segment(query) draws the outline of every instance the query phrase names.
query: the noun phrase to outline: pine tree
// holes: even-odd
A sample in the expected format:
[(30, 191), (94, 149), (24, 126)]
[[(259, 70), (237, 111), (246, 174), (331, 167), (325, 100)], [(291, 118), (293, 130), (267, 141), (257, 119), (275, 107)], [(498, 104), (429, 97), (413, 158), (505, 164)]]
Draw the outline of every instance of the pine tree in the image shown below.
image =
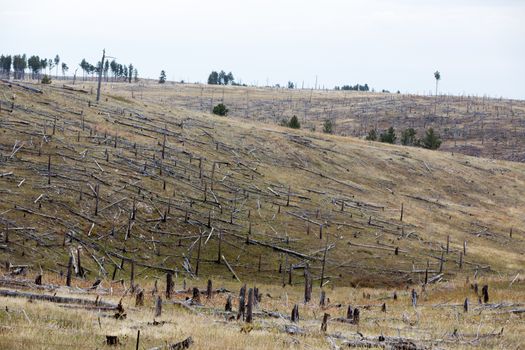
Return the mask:
[(162, 70), (160, 74), (159, 80), (159, 84), (164, 84), (166, 81), (166, 74), (164, 70)]
[(385, 133), (381, 133), (380, 136), (380, 142), (394, 144), (397, 138), (395, 134), (395, 131), (393, 127), (390, 127)]
[(300, 129), (300, 123), (297, 117), (298, 116), (293, 115), (288, 123), (288, 127), (296, 129)]
[(377, 139), (377, 131), (375, 129), (371, 129), (365, 139), (371, 141), (376, 141)]
[(433, 128), (429, 128), (426, 132), (422, 140), (421, 138), (421, 143), (422, 147), (428, 149), (435, 150), (439, 148), (442, 142), (442, 141), (439, 135), (434, 132)]
[(226, 116), (229, 111), (223, 103), (220, 103), (214, 107), (212, 113), (221, 116)]
[(332, 134), (334, 131), (334, 123), (332, 120), (328, 119), (324, 121), (323, 128), (323, 132), (328, 134)]
[(402, 133), (401, 140), (401, 144), (409, 146), (417, 144), (416, 143), (416, 138), (415, 138), (417, 131), (412, 128), (407, 128), (409, 129), (405, 129)]
[(59, 55), (57, 54), (54, 59), (54, 63), (56, 67), (56, 77), (58, 80), (58, 71), (59, 67), (60, 59)]

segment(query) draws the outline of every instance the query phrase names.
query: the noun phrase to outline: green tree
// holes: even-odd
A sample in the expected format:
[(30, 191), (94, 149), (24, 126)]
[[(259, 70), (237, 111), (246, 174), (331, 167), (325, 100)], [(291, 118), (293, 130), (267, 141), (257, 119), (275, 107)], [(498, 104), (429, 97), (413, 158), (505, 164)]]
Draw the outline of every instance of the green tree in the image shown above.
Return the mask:
[(416, 135), (417, 131), (412, 128), (407, 128), (409, 129), (405, 129), (402, 133), (401, 139), (401, 143), (404, 145), (411, 146), (416, 144)]
[(138, 71), (135, 67), (134, 72), (134, 81), (137, 83), (139, 80), (138, 75)]
[(440, 135), (434, 132), (433, 128), (429, 128), (426, 132), (424, 137), (422, 138), (420, 142), (422, 147), (428, 149), (435, 150), (439, 148), (442, 142)]
[(164, 84), (166, 81), (166, 74), (164, 70), (162, 70), (160, 74), (159, 80), (159, 84)]
[(0, 57), (0, 68), (2, 72), (6, 77), (8, 79), (9, 79), (12, 62), (12, 57), (9, 55), (6, 56), (2, 55)]
[(113, 76), (113, 80), (115, 80), (117, 78), (119, 67), (118, 68), (118, 63), (113, 59), (110, 63), (110, 69)]
[(17, 79), (23, 79), (25, 70), (28, 66), (28, 63), (26, 58), (26, 54), (22, 54), (24, 55), (17, 55), (13, 56), (12, 62), (13, 68), (14, 78)]
[(226, 85), (228, 77), (227, 79), (226, 75), (227, 76), (225, 72), (222, 69), (219, 73), (218, 77), (218, 81), (219, 85)]
[(50, 76), (49, 76), (46, 74), (45, 73), (41, 81), (42, 84), (51, 84), (52, 81), (51, 80)]
[(365, 139), (371, 141), (376, 141), (377, 139), (377, 133), (376, 129), (371, 129)]
[(333, 121), (329, 119), (328, 119), (324, 121), (323, 126), (323, 132), (328, 134), (332, 134), (334, 132), (334, 128), (335, 126)]
[(106, 58), (104, 65), (104, 76), (106, 83), (108, 80), (108, 74), (110, 66), (110, 64), (108, 60)]
[(54, 63), (56, 68), (56, 77), (58, 80), (58, 71), (59, 67), (60, 59), (59, 55), (57, 54), (54, 59)]
[(33, 55), (33, 56), (30, 57), (27, 62), (32, 74), (31, 73), (31, 78), (34, 79), (38, 78), (38, 76), (41, 70), (41, 62), (42, 62), (38, 56)]
[(219, 75), (216, 71), (212, 71), (209, 76), (208, 79), (208, 84), (212, 85), (216, 85), (219, 84)]
[(221, 116), (226, 116), (229, 111), (223, 103), (219, 103), (218, 105), (214, 106), (213, 110), (213, 114)]
[(66, 72), (70, 69), (69, 68), (65, 62), (62, 62), (62, 72), (64, 79), (65, 77)]
[(380, 134), (379, 142), (380, 141), (381, 142), (387, 143), (394, 144), (396, 139), (397, 139), (394, 128), (392, 127), (391, 127), (385, 132)]
[(293, 82), (292, 81), (288, 81), (288, 89), (294, 89), (295, 86)]
[(46, 59), (41, 59), (40, 64), (41, 69), (45, 71), (44, 72), (46, 71), (48, 64), (48, 60)]
[(297, 117), (298, 116), (293, 115), (288, 123), (288, 125), (287, 126), (294, 129), (300, 129), (300, 123)]
[(134, 69), (132, 64), (130, 62), (128, 70), (128, 82), (130, 83), (132, 82), (133, 70)]
[(83, 74), (83, 80), (85, 80), (85, 75), (89, 68), (89, 63), (84, 59), (83, 58), (79, 65), (82, 70)]
[(225, 85), (232, 84), (234, 83), (234, 77), (232, 73), (233, 72), (229, 72), (225, 77)]

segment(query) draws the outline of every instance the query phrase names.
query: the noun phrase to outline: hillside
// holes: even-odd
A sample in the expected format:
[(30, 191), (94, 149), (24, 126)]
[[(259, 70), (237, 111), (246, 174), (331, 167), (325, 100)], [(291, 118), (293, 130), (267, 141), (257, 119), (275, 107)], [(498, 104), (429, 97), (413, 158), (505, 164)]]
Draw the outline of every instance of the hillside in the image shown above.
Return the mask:
[[(231, 276), (222, 254), (240, 279), (272, 282), (301, 280), (306, 263), (316, 278), (328, 280), (335, 285), (396, 285), (421, 281), (427, 268), (432, 275), (442, 272), (447, 276), (463, 271), (508, 273), (521, 269), (524, 262), (525, 165), (364, 141), (223, 118), (171, 106), (163, 101), (122, 97), (127, 85), (116, 84), (106, 87), (101, 104), (95, 104), (92, 94), (62, 89), (62, 85), (40, 86), (43, 95), (2, 83), (0, 205), (3, 241), (2, 260), (64, 274), (70, 252), (80, 258), (88, 279), (106, 275), (116, 278), (128, 278), (130, 261), (134, 263), (136, 274), (172, 271), (186, 275)], [(143, 94), (158, 92), (163, 87), (152, 87)], [(323, 257), (327, 251), (323, 276)]]
[[(425, 349), (518, 348), (522, 342), (525, 292), (523, 274), (524, 258), (525, 164), (379, 143), (288, 128), (232, 117), (218, 117), (191, 109), (174, 107), (170, 100), (173, 87), (137, 86), (132, 98), (127, 84), (106, 85), (98, 105), (89, 84), (65, 88), (60, 84), (45, 86), (23, 82), (24, 87), (0, 82), (0, 258), (6, 267), (0, 278), (0, 348), (65, 349), (114, 348), (106, 337), (117, 337), (121, 349), (183, 349), (173, 344), (192, 337), (191, 349), (272, 349), (374, 347), (390, 349)], [(256, 294), (251, 323), (240, 307), (250, 303), (241, 296), (243, 287), (248, 300)], [(305, 275), (313, 282), (312, 300), (305, 301)], [(298, 312), (298, 321), (289, 317), (292, 307)]]
[(425, 130), (431, 127), (441, 135), (444, 142), (440, 150), (493, 159), (498, 159), (525, 162), (525, 101), (484, 97), (438, 95), (438, 97), (406, 94), (346, 91), (272, 88), (261, 88), (188, 84), (167, 85), (160, 90), (155, 82), (146, 82), (139, 85), (121, 86), (117, 88), (123, 96), (129, 97), (134, 96), (145, 100), (165, 103), (173, 107), (179, 107), (202, 112), (209, 112), (216, 103), (224, 102), (230, 110), (230, 116), (272, 124), (278, 124), (284, 119), (289, 120), (294, 114), (298, 117), (304, 129), (322, 131), (325, 119), (333, 121), (335, 134), (364, 138), (371, 129), (377, 129), (378, 134), (392, 126), (396, 129), (399, 144), (402, 131), (408, 128), (415, 128), (418, 137), (424, 136)]

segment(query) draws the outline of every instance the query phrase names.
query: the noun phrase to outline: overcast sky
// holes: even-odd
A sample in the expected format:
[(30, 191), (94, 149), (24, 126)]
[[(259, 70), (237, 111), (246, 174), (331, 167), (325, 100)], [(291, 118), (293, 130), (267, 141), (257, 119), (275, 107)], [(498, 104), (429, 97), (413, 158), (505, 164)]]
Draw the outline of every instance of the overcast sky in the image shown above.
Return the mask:
[(331, 88), (335, 85), (366, 83), (377, 90), (426, 93), (434, 89), (434, 70), (441, 71), (440, 91), (445, 93), (486, 95), (525, 99), (525, 0), (364, 0), (360, 1), (344, 0), (202, 0), (172, 1), (154, 0), (142, 1), (120, 0), (19, 0), (3, 1), (0, 7), (0, 54), (26, 53), (51, 58), (58, 54), (70, 67), (76, 66), (84, 57), (94, 65), (100, 58), (103, 47), (121, 63), (132, 63), (139, 69), (139, 75), (157, 78), (161, 69), (165, 69), (169, 80), (206, 81), (210, 70), (232, 71), (237, 81), (250, 84), (284, 84), (290, 80), (306, 87), (313, 86), (317, 75), (319, 85)]

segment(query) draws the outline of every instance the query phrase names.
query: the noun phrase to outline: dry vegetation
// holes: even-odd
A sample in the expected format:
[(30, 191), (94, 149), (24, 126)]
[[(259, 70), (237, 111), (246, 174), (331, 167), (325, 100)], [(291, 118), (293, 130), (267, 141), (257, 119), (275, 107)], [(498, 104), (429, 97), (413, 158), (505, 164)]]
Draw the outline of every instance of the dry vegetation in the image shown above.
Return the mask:
[(392, 126), (396, 129), (399, 141), (402, 129), (414, 128), (421, 137), (426, 129), (433, 127), (443, 138), (442, 150), (493, 159), (499, 159), (525, 162), (525, 101), (482, 97), (439, 95), (437, 101), (433, 96), (347, 91), (334, 91), (264, 88), (228, 87), (188, 84), (167, 85), (160, 90), (142, 84), (134, 87), (126, 86), (124, 96), (130, 96), (133, 90), (134, 96), (153, 101), (161, 101), (169, 105), (208, 113), (216, 103), (223, 102), (229, 107), (231, 116), (265, 123), (276, 124), (295, 115), (299, 118), (303, 128), (322, 132), (324, 121), (328, 119), (334, 122), (336, 134), (364, 138), (370, 130), (374, 128), (381, 132)]
[[(519, 311), (525, 299), (523, 279), (513, 277), (524, 267), (525, 164), (362, 141), (358, 139), (283, 128), (274, 125), (209, 115), (179, 101), (200, 101), (190, 93), (210, 89), (197, 86), (143, 86), (118, 84), (106, 85), (101, 103), (96, 104), (86, 83), (86, 93), (64, 89), (62, 85), (38, 86), (42, 94), (1, 83), (0, 88), (0, 257), (6, 264), (4, 287), (13, 288), (13, 276), (42, 274), (52, 293), (67, 294), (89, 293), (84, 289), (100, 278), (101, 286), (89, 292), (117, 302), (123, 294), (127, 318), (121, 321), (90, 310), (71, 310), (45, 302), (3, 298), (0, 347), (13, 347), (21, 341), (29, 348), (101, 347), (108, 333), (121, 335), (125, 348), (133, 348), (137, 329), (143, 329), (143, 349), (193, 336), (196, 348), (280, 348), (284, 347), (321, 348), (356, 338), (356, 331), (375, 339), (381, 334), (411, 339), (423, 347), (518, 347), (523, 326)], [(232, 269), (241, 281), (258, 285), (264, 297), (256, 311), (278, 311), (289, 316), (293, 304), (300, 304), (302, 336), (291, 336), (282, 330), (287, 321), (256, 314), (252, 330), (247, 334), (239, 332), (243, 322), (226, 322), (222, 313), (224, 293), (189, 309), (168, 303), (160, 319), (170, 322), (154, 327), (151, 290), (156, 279), (163, 292), (166, 273), (174, 273), (179, 290), (185, 277), (189, 285), (204, 288), (206, 277), (213, 276), (215, 286), (226, 286), (235, 297), (241, 284), (230, 279)], [(323, 312), (317, 305), (321, 279), (332, 306), (326, 311), (334, 317), (344, 316), (348, 304), (363, 308), (360, 325), (329, 323), (327, 337), (318, 330)], [(314, 279), (314, 301), (303, 307), (303, 277), (306, 267)], [(470, 283), (489, 284), (491, 295), (489, 304), (479, 305)], [(130, 288), (131, 279), (146, 289), (145, 307), (135, 307)], [(266, 90), (244, 89), (252, 101), (265, 101)], [(421, 298), (416, 308), (411, 307), (410, 292), (414, 285)], [(71, 288), (63, 287), (68, 269), (74, 274)], [(465, 297), (471, 298), (471, 310), (464, 315), (462, 310)], [(412, 97), (385, 96), (385, 101), (403, 101)], [(245, 115), (258, 119), (257, 109), (248, 109)], [(312, 101), (322, 101), (321, 95), (329, 93), (313, 93)], [(354, 98), (375, 101), (367, 95), (355, 94)], [(421, 289), (426, 277), (436, 283)], [(47, 331), (52, 335), (38, 341), (38, 335)], [(387, 303), (386, 314), (381, 311), (381, 304)], [(28, 282), (22, 288), (38, 288)], [(391, 300), (395, 289), (399, 300)]]

